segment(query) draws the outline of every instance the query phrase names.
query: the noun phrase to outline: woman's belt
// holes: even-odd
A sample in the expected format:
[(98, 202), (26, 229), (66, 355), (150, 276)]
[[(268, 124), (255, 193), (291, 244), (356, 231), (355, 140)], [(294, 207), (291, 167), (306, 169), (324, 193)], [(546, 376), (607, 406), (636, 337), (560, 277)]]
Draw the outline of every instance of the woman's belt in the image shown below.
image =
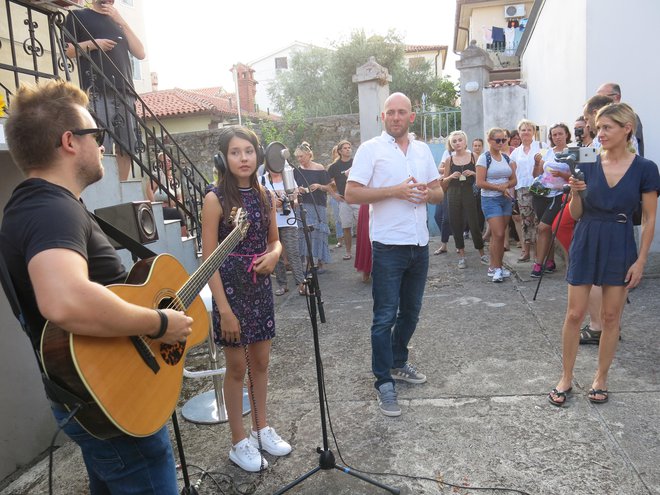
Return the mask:
[(596, 212), (592, 212), (590, 213), (585, 213), (582, 218), (585, 219), (620, 223), (624, 224), (632, 221), (632, 218), (624, 213), (618, 213)]

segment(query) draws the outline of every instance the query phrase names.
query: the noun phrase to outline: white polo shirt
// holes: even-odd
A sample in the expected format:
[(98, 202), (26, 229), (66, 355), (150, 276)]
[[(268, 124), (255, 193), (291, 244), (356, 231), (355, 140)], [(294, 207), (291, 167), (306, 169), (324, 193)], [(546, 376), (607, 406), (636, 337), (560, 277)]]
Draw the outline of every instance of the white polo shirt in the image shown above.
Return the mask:
[[(380, 188), (398, 185), (413, 176), (419, 183), (430, 183), (440, 177), (430, 149), (425, 143), (415, 140), (410, 141), (406, 155), (402, 151), (393, 138), (384, 131), (381, 135), (361, 144), (356, 153), (348, 180), (373, 188)], [(370, 205), (370, 240), (390, 245), (411, 245), (426, 246), (429, 241), (429, 233), (427, 225), (427, 205), (414, 203), (396, 198), (388, 198)]]

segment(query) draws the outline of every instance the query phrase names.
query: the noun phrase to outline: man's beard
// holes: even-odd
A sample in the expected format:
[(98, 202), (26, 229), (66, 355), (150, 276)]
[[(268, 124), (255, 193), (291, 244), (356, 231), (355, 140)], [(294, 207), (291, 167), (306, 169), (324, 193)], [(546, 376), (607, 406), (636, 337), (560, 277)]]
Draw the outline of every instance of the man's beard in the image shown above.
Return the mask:
[(80, 166), (78, 174), (78, 179), (80, 184), (84, 189), (88, 186), (97, 182), (103, 178), (104, 173), (104, 169), (101, 163), (94, 163), (92, 164), (84, 164)]

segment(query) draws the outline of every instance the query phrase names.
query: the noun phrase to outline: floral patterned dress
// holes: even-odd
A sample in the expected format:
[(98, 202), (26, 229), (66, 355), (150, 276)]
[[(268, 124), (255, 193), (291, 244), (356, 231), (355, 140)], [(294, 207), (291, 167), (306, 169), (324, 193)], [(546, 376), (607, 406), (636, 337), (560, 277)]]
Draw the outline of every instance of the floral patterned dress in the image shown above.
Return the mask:
[[(220, 274), (227, 299), (241, 326), (241, 343), (228, 343), (221, 338), (221, 320), (215, 300), (213, 302), (213, 327), (215, 340), (218, 345), (236, 347), (270, 339), (275, 336), (274, 310), (273, 294), (270, 275), (260, 275), (252, 270), (253, 261), (267, 250), (269, 218), (263, 218), (260, 207), (260, 193), (252, 188), (240, 190), (244, 209), (247, 213), (250, 226), (245, 237), (234, 249), (220, 267)], [(219, 242), (222, 242), (233, 228), (222, 221), (219, 227)], [(211, 188), (222, 203), (223, 199), (217, 187)], [(269, 203), (272, 198), (268, 195)]]

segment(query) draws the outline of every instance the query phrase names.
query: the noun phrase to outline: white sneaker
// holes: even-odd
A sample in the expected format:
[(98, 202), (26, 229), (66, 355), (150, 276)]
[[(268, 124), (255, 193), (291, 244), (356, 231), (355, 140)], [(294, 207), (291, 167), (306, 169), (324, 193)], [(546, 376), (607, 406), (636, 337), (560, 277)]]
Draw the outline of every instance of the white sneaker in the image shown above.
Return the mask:
[(266, 459), (262, 457), (261, 453), (251, 445), (251, 444), (246, 437), (231, 448), (229, 455), (229, 459), (244, 470), (250, 472), (258, 472), (264, 470), (268, 467), (268, 463)]
[[(502, 267), (501, 269), (503, 278), (508, 278), (511, 276), (511, 272), (507, 269)], [(490, 268), (490, 266), (487, 273), (488, 277), (493, 277), (494, 274), (497, 269), (498, 268)]]
[(465, 269), (466, 267), (466, 259), (464, 258), (460, 258), (458, 262), (458, 268), (461, 269)]
[(502, 269), (500, 268), (496, 268), (494, 271), (492, 278), (492, 281), (496, 283), (500, 283), (503, 282), (503, 278)]
[(283, 456), (289, 454), (292, 450), (291, 446), (278, 435), (272, 427), (267, 426), (261, 429), (258, 437), (256, 432), (252, 431), (249, 439), (250, 443), (254, 448), (259, 449), (259, 439), (261, 442), (261, 448), (270, 454), (276, 456)]

